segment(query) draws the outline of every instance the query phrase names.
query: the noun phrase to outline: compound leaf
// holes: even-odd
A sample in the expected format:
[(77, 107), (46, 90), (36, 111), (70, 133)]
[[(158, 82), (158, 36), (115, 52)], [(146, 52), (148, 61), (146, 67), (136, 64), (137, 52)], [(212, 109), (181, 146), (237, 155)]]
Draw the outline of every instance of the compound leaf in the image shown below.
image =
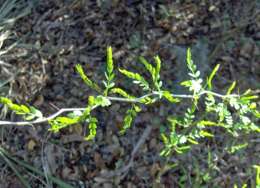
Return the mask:
[(207, 80), (207, 84), (209, 89), (211, 90), (212, 88), (212, 80), (214, 77), (220, 66), (220, 64), (217, 64), (211, 73), (208, 79)]

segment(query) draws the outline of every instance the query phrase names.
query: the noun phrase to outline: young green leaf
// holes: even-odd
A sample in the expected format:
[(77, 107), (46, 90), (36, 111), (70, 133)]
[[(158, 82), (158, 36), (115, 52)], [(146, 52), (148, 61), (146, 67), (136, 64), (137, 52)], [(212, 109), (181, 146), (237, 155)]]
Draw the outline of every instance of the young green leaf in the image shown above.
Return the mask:
[(96, 135), (97, 123), (97, 119), (93, 117), (91, 117), (90, 120), (88, 127), (89, 125), (89, 135), (85, 137), (85, 140), (90, 141), (88, 140), (92, 140), (94, 139)]
[(167, 145), (169, 144), (169, 140), (165, 134), (163, 133), (161, 133), (161, 137), (164, 144)]
[(113, 93), (118, 94), (124, 97), (129, 99), (136, 98), (136, 97), (129, 95), (127, 92), (120, 88), (114, 88), (110, 91)]
[(155, 74), (156, 80), (157, 82), (160, 78), (160, 73), (161, 65), (161, 61), (159, 57), (160, 56), (155, 56), (154, 59), (156, 64), (156, 68), (155, 71), (156, 69)]
[(127, 109), (126, 115), (123, 122), (123, 128), (120, 132), (121, 134), (125, 133), (125, 131), (131, 127), (132, 122), (135, 117), (136, 117), (137, 113), (141, 111), (141, 108), (136, 105), (133, 105), (128, 111)]
[(30, 110), (27, 106), (23, 105), (19, 105), (14, 103), (9, 99), (5, 97), (0, 97), (0, 103), (5, 105), (11, 110), (15, 112), (16, 114), (21, 115), (30, 114)]
[(192, 62), (191, 49), (189, 48), (187, 49), (186, 60), (188, 67), (191, 67), (192, 66)]
[(255, 188), (259, 188), (260, 186), (260, 165), (255, 165), (253, 166), (256, 170), (256, 175), (255, 182), (257, 187)]
[(236, 84), (235, 80), (228, 89), (227, 93), (226, 94), (226, 95), (230, 95), (234, 88), (235, 88)]
[(197, 141), (192, 138), (188, 138), (187, 140), (192, 144), (196, 144), (195, 145), (199, 144)]
[(208, 126), (216, 126), (220, 123), (218, 123), (211, 121), (205, 120), (201, 120), (200, 123), (199, 121), (197, 125), (201, 127)]
[(113, 72), (114, 67), (113, 64), (113, 59), (112, 48), (110, 45), (107, 49), (107, 71), (108, 75), (111, 75)]
[(100, 95), (96, 97), (94, 103), (95, 105), (105, 107), (111, 105), (111, 101), (107, 98), (103, 96)]
[(24, 119), (28, 121), (32, 120), (36, 118), (39, 119), (43, 118), (43, 116), (42, 112), (37, 109), (33, 107), (29, 107), (30, 109), (30, 113), (26, 114), (24, 118)]
[(149, 85), (148, 83), (140, 74), (131, 72), (124, 69), (119, 69), (119, 71), (127, 77), (132, 79), (135, 81), (133, 82), (141, 86), (141, 88), (142, 86), (144, 90), (149, 90)]
[(203, 137), (214, 137), (214, 135), (206, 131), (202, 130), (198, 133)]
[(42, 112), (34, 107), (31, 106), (30, 109), (31, 113), (35, 115), (35, 117), (40, 118), (44, 117), (43, 116)]
[(182, 82), (181, 81), (180, 85), (185, 87), (189, 87), (188, 88), (192, 86), (192, 81), (191, 80), (187, 80)]
[(231, 146), (230, 150), (228, 147), (228, 152), (233, 153), (234, 153), (248, 146), (248, 143), (242, 143), (244, 144), (240, 144), (232, 146)]
[(52, 127), (48, 130), (55, 132), (55, 133), (59, 131), (59, 130), (67, 127), (73, 124), (77, 124), (75, 123), (79, 122), (79, 117), (72, 118), (66, 117), (58, 117), (54, 119), (49, 121), (49, 123), (51, 126)]
[(135, 114), (133, 109), (129, 109), (127, 112), (123, 122), (123, 129), (119, 132), (122, 134), (124, 134), (126, 130), (130, 128), (134, 117), (135, 115)]
[(190, 146), (189, 145), (178, 147), (176, 147), (178, 146), (174, 147), (174, 149), (177, 153), (181, 154), (185, 152), (190, 149)]
[(157, 90), (161, 90), (160, 89), (162, 85), (162, 82), (160, 80), (160, 73), (161, 65), (161, 61), (159, 57), (160, 56), (155, 56), (154, 59), (156, 64), (155, 73), (155, 79), (154, 84)]
[(139, 100), (139, 102), (143, 104), (147, 104), (145, 105), (151, 104), (157, 101), (156, 100), (154, 97), (154, 99), (150, 97), (146, 97)]
[(0, 97), (0, 103), (5, 105), (9, 105), (12, 104), (12, 101), (9, 99), (5, 97)]
[(139, 113), (137, 112), (141, 112), (142, 109), (140, 109), (142, 108), (136, 105), (133, 105), (133, 107), (135, 111), (135, 112)]
[(209, 89), (211, 90), (212, 88), (212, 80), (214, 77), (220, 66), (220, 64), (217, 64), (211, 73), (208, 79), (207, 80), (207, 84)]
[(260, 111), (256, 110), (253, 110), (253, 113), (256, 118), (260, 118)]
[(259, 97), (260, 96), (253, 95), (251, 96), (243, 96), (240, 98), (241, 102), (245, 103), (246, 104), (250, 102), (250, 100), (258, 99)]
[(76, 65), (76, 70), (85, 83), (86, 85), (95, 90), (98, 92), (101, 92), (101, 90), (99, 86), (91, 81), (84, 72), (84, 71), (81, 65), (79, 64)]
[(143, 64), (148, 71), (152, 77), (153, 83), (155, 80), (156, 71), (155, 68), (143, 57), (139, 57), (139, 61)]
[(169, 102), (174, 103), (180, 102), (181, 101), (177, 98), (174, 98), (170, 92), (168, 91), (163, 91), (162, 93), (164, 98), (166, 98)]
[(89, 103), (88, 105), (85, 109), (83, 113), (79, 116), (79, 122), (86, 122), (86, 119), (87, 121), (90, 117), (90, 115), (92, 108), (92, 107)]
[(114, 67), (113, 62), (113, 60), (112, 47), (108, 47), (107, 50), (107, 62), (106, 60), (107, 66), (107, 71), (105, 73), (106, 81), (103, 81), (103, 82), (105, 86), (104, 95), (107, 96), (109, 91), (110, 91), (110, 89), (114, 87), (115, 83), (114, 84), (113, 80), (115, 76), (115, 74), (113, 72)]

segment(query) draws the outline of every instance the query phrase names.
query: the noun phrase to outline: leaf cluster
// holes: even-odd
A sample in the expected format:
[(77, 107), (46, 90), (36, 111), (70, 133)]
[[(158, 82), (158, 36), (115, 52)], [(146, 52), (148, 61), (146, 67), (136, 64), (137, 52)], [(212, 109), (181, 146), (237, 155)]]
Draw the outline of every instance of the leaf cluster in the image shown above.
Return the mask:
[[(112, 47), (107, 47), (106, 69), (104, 74), (103, 86), (99, 86), (86, 75), (81, 65), (76, 65), (76, 70), (86, 85), (98, 93), (96, 96), (89, 96), (86, 106), (83, 110), (74, 110), (64, 116), (59, 116), (49, 120), (50, 127), (50, 131), (57, 132), (63, 129), (76, 124), (84, 124), (88, 125), (89, 133), (85, 138), (87, 140), (93, 140), (96, 134), (98, 119), (92, 115), (92, 111), (98, 108), (104, 108), (110, 106), (112, 102), (126, 102), (130, 104), (122, 123), (123, 125), (120, 133), (125, 133), (132, 125), (136, 116), (141, 112), (143, 107), (147, 105), (165, 100), (173, 104), (177, 103), (182, 104), (182, 100), (186, 99), (190, 101), (190, 105), (181, 116), (173, 114), (168, 117), (169, 124), (164, 131), (161, 132), (161, 139), (165, 146), (161, 153), (162, 156), (167, 156), (174, 152), (181, 153), (185, 152), (195, 144), (199, 144), (202, 139), (214, 137), (213, 127), (220, 127), (225, 130), (233, 136), (237, 137), (241, 134), (247, 134), (253, 132), (260, 132), (259, 125), (256, 124), (260, 117), (260, 113), (257, 109), (257, 103), (254, 101), (259, 97), (252, 94), (251, 89), (240, 95), (232, 93), (235, 90), (236, 82), (232, 83), (225, 94), (220, 94), (213, 91), (213, 80), (219, 69), (220, 65), (218, 64), (209, 75), (205, 82), (201, 76), (200, 72), (192, 60), (191, 49), (187, 50), (186, 64), (189, 71), (189, 79), (179, 83), (184, 87), (188, 88), (189, 94), (178, 95), (173, 93), (163, 86), (160, 74), (162, 64), (159, 56), (154, 56), (154, 64), (150, 63), (143, 57), (139, 57), (138, 59), (150, 76), (148, 80), (139, 73), (130, 71), (119, 67), (118, 71), (127, 78), (132, 80), (132, 84), (136, 84), (141, 88), (143, 95), (137, 98), (135, 94), (130, 93), (124, 88), (117, 86)], [(16, 113), (23, 116), (25, 120), (33, 120), (39, 118), (43, 118), (41, 112), (34, 108), (16, 104), (7, 98), (1, 96), (0, 102)], [(235, 151), (245, 145), (232, 148)]]

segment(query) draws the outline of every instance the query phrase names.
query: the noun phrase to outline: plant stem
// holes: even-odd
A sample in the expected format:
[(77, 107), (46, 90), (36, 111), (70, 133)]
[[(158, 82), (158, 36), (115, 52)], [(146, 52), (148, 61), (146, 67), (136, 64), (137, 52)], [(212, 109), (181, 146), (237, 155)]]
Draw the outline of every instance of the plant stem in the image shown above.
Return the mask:
[[(45, 117), (31, 121), (22, 121), (18, 122), (4, 121), (0, 121), (0, 126), (3, 125), (13, 125), (20, 126), (38, 124), (43, 123), (53, 119), (62, 114), (66, 112), (80, 111), (84, 111), (86, 109), (84, 108), (64, 108), (62, 109), (61, 109), (55, 113), (47, 117)], [(151, 92), (153, 93), (149, 93), (140, 97), (136, 98), (130, 98), (115, 97), (107, 96), (106, 98), (110, 100), (111, 101), (121, 102), (134, 103), (141, 103), (141, 100), (148, 97), (155, 96), (161, 96), (161, 92), (155, 91)], [(222, 98), (238, 97), (240, 96), (235, 94), (227, 95), (223, 95), (210, 91), (205, 90), (197, 94), (199, 96), (210, 94), (217, 97)], [(173, 97), (178, 98), (187, 98), (194, 99), (195, 96), (186, 94), (172, 94)], [(93, 108), (92, 106), (92, 110), (97, 107), (98, 106), (94, 106)]]

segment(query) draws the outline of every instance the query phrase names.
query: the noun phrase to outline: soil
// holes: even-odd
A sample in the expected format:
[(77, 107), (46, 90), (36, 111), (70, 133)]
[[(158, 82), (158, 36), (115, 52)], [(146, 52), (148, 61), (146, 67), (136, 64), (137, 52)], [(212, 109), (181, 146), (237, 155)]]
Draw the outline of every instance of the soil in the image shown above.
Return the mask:
[[(154, 55), (159, 55), (162, 61), (162, 79), (166, 88), (176, 93), (183, 93), (183, 89), (178, 86), (187, 73), (185, 62), (186, 48), (191, 46), (194, 61), (205, 78), (217, 63), (221, 66), (214, 82), (217, 91), (224, 93), (233, 80), (237, 80), (237, 93), (250, 88), (258, 95), (260, 88), (260, 68), (259, 57), (260, 31), (259, 2), (252, 0), (235, 1), (231, 0), (203, 1), (189, 0), (184, 1), (156, 0), (93, 0), (89, 1), (79, 0), (46, 0), (44, 1), (33, 1), (31, 13), (17, 21), (13, 28), (15, 39), (19, 39), (18, 45), (2, 59), (9, 64), (8, 70), (14, 78), (0, 89), (1, 95), (5, 95), (20, 103), (32, 105), (39, 109), (46, 115), (51, 114), (64, 107), (85, 107), (89, 96), (96, 93), (85, 85), (75, 71), (75, 64), (81, 64), (90, 78), (101, 85), (104, 78), (106, 47), (110, 45), (113, 49), (115, 66), (139, 71), (145, 75), (144, 71), (135, 59), (140, 55), (151, 61)], [(218, 130), (215, 138), (203, 141), (188, 152), (181, 155), (175, 154), (167, 160), (159, 155), (163, 146), (160, 136), (160, 129), (167, 124), (167, 115), (173, 113), (181, 113), (183, 109), (162, 103), (145, 108), (135, 121), (134, 125), (123, 135), (119, 134), (125, 112), (129, 106), (125, 104), (115, 103), (110, 108), (96, 109), (95, 114), (99, 121), (95, 141), (87, 142), (82, 139), (87, 133), (87, 125), (77, 125), (57, 133), (48, 132), (49, 125), (45, 123), (39, 125), (22, 127), (8, 126), (0, 127), (0, 138), (1, 146), (8, 150), (12, 155), (40, 169), (57, 177), (75, 187), (129, 187), (233, 187), (236, 183), (240, 187), (245, 183), (253, 187), (255, 179), (255, 171), (252, 166), (260, 163), (260, 148), (259, 135), (246, 135), (231, 139), (228, 133)], [(15, 173), (0, 161), (0, 187), (23, 187)], [(28, 172), (21, 167), (17, 167), (24, 175), (32, 187), (57, 187), (44, 177), (39, 177)], [(240, 143), (246, 140), (249, 142), (248, 147), (232, 154), (228, 153), (225, 149), (230, 143)], [(118, 85), (137, 95), (141, 92), (128, 81), (119, 77)], [(130, 155), (146, 130), (149, 134), (133, 157)], [(5, 118), (9, 120), (17, 120), (13, 113), (6, 113)], [(1, 69), (1, 77), (7, 79), (11, 76)], [(170, 169), (169, 164), (179, 164)], [(146, 127), (153, 127), (149, 131)], [(130, 168), (124, 168), (130, 164)]]

